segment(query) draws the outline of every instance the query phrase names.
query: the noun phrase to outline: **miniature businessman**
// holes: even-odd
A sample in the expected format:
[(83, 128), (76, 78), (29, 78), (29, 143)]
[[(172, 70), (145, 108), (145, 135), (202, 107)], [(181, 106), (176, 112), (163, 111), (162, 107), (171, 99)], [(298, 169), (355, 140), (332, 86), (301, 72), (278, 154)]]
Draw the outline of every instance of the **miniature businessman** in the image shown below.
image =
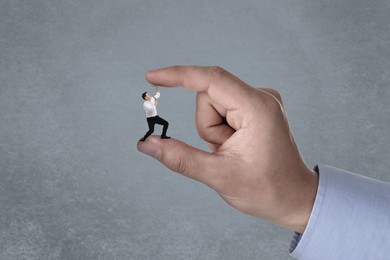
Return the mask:
[(143, 105), (146, 115), (149, 130), (145, 135), (144, 137), (139, 140), (141, 141), (145, 141), (147, 137), (148, 137), (154, 132), (154, 128), (155, 124), (163, 125), (163, 130), (161, 136), (162, 139), (169, 139), (170, 137), (166, 135), (166, 134), (169, 124), (167, 121), (157, 115), (157, 105), (158, 101), (157, 101), (160, 96), (160, 92), (158, 86), (156, 86), (156, 93), (153, 97), (149, 93), (145, 92), (142, 94), (142, 98), (145, 100), (143, 104)]

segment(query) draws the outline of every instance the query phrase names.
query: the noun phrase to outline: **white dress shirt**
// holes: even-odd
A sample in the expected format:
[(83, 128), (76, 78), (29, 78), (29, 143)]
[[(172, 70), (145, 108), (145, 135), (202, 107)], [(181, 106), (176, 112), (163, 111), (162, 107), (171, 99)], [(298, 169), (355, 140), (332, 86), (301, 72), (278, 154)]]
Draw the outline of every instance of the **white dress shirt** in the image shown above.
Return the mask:
[(158, 116), (157, 115), (157, 109), (155, 104), (157, 100), (160, 96), (160, 92), (157, 92), (155, 96), (150, 99), (149, 101), (145, 101), (143, 105), (146, 115), (147, 118), (152, 117)]

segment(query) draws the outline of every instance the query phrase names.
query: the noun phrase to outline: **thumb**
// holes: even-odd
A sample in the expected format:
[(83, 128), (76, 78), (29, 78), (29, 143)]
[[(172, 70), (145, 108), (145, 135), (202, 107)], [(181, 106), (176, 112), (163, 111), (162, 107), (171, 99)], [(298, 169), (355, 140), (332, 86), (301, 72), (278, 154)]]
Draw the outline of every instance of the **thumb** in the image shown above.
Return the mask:
[(156, 136), (149, 136), (145, 142), (138, 142), (137, 147), (139, 151), (152, 157), (159, 161), (171, 170), (182, 174), (188, 177), (206, 184), (212, 187), (215, 181), (219, 179), (214, 176), (218, 174), (217, 167), (218, 156), (198, 149), (174, 138), (163, 140)]

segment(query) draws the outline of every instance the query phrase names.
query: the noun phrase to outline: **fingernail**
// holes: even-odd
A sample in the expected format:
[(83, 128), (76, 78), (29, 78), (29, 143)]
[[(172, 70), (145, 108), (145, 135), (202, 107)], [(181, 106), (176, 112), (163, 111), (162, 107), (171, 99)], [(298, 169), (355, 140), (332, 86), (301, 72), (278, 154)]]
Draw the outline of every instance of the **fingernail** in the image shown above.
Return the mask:
[(139, 142), (137, 145), (138, 150), (143, 153), (148, 155), (158, 160), (162, 159), (161, 158), (161, 151), (159, 147), (155, 144), (150, 142), (144, 141), (146, 142)]

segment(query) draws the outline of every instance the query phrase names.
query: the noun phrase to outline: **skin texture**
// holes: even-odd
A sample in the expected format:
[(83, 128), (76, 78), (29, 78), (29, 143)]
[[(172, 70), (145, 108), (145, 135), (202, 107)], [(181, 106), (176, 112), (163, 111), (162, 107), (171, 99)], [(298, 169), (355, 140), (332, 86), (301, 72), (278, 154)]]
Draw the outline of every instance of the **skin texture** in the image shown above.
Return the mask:
[(167, 87), (181, 86), (197, 92), (196, 117), (196, 127), (201, 138), (209, 145), (211, 152), (203, 151), (175, 139), (165, 140), (152, 136), (145, 141), (137, 144), (138, 150), (153, 157), (170, 169), (207, 185), (218, 193), (228, 204), (244, 213), (262, 218), (302, 233), (307, 224), (314, 202), (318, 184), (318, 176), (306, 166), (300, 155), (291, 133), (280, 95), (274, 89), (255, 89), (220, 67), (174, 66), (150, 71), (145, 74), (146, 80), (152, 84)]

